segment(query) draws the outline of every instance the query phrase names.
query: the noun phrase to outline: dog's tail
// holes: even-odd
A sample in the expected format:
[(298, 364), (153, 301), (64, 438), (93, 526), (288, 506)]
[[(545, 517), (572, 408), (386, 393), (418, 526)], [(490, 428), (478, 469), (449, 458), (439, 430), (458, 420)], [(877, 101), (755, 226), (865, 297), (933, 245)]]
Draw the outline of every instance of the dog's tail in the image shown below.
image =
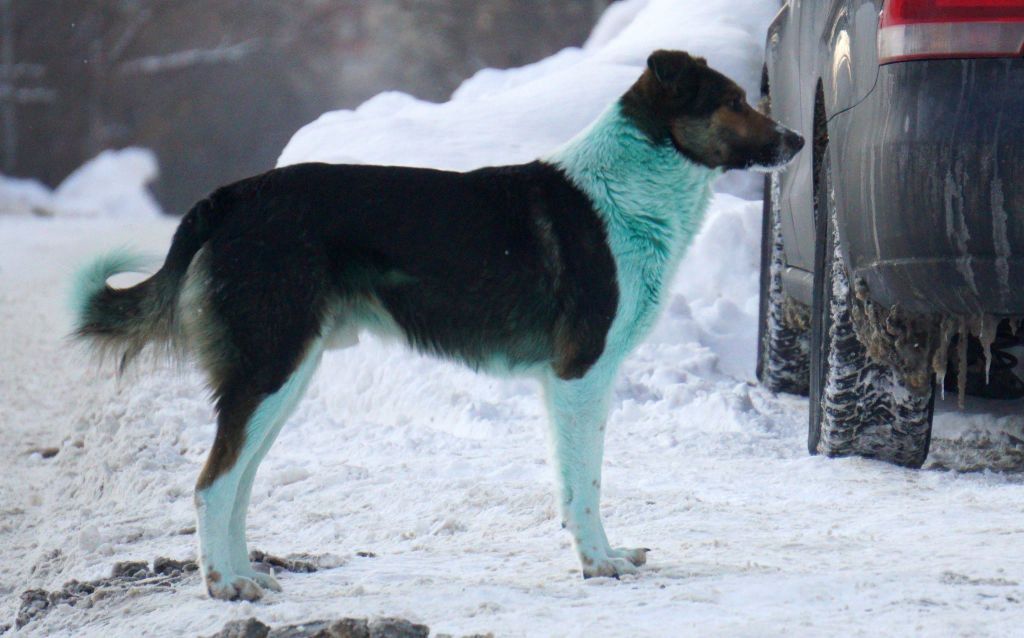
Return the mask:
[(119, 374), (151, 342), (166, 345), (170, 351), (178, 344), (178, 299), (183, 280), (193, 258), (210, 236), (219, 220), (212, 198), (199, 201), (184, 217), (174, 235), (170, 249), (161, 268), (149, 278), (129, 288), (115, 289), (106, 284), (110, 277), (121, 272), (138, 272), (145, 260), (123, 249), (101, 257), (80, 271), (74, 281), (72, 304), (76, 316), (73, 336), (87, 342), (102, 355), (113, 354), (119, 361)]

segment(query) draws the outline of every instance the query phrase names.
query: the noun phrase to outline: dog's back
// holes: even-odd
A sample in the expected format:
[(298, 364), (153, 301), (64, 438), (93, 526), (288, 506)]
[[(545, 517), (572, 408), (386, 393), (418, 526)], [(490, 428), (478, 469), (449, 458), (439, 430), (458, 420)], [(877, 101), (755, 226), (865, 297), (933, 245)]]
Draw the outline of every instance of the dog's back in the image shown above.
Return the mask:
[[(178, 256), (154, 277), (133, 288), (116, 290), (100, 285), (124, 264), (113, 259), (94, 267), (83, 298), (79, 335), (99, 339), (130, 359), (148, 339), (170, 339), (193, 346), (215, 371), (231, 366), (227, 359), (255, 360), (259, 350), (277, 361), (290, 360), (310, 339), (332, 329), (334, 322), (359, 321), (367, 313), (383, 314), (417, 348), (479, 367), (499, 366), (514, 369), (555, 362), (565, 376), (579, 376), (599, 355), (618, 300), (614, 268), (604, 228), (589, 200), (554, 167), (538, 162), (525, 165), (486, 168), (466, 173), (399, 167), (302, 164), (274, 170), (221, 188), (184, 217), (170, 254)], [(217, 294), (190, 291), (182, 308), (178, 292), (193, 255), (204, 248), (189, 276), (189, 284)], [(128, 325), (112, 331), (113, 317)], [(201, 307), (203, 320), (188, 317)]]

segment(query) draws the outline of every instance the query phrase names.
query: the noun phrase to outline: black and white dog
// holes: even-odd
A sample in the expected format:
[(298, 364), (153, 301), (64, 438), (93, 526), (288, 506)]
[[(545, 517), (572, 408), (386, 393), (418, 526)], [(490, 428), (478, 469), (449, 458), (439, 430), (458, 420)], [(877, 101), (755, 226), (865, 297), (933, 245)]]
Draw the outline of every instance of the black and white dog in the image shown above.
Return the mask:
[(127, 254), (109, 255), (80, 273), (77, 335), (118, 356), (122, 367), (152, 341), (174, 354), (195, 353), (216, 397), (217, 434), (196, 488), (201, 572), (211, 597), (256, 600), (265, 588), (280, 590), (275, 578), (252, 570), (246, 550), (245, 521), (251, 486), (259, 464), (302, 395), (325, 349), (354, 345), (361, 329), (401, 337), (415, 349), (464, 362), (475, 369), (530, 375), (541, 380), (550, 417), (559, 505), (586, 577), (627, 574), (646, 561), (646, 550), (612, 548), (598, 517), (604, 430), (610, 391), (619, 365), (654, 323), (673, 272), (702, 219), (715, 177), (728, 169), (781, 167), (802, 147), (804, 139), (751, 108), (736, 83), (684, 52), (656, 51), (638, 81), (592, 125), (547, 158), (523, 165), (485, 168), (465, 173), (382, 166), (302, 164), (274, 170), (218, 189), (184, 216), (160, 271), (131, 288), (111, 289), (105, 280), (136, 265)]

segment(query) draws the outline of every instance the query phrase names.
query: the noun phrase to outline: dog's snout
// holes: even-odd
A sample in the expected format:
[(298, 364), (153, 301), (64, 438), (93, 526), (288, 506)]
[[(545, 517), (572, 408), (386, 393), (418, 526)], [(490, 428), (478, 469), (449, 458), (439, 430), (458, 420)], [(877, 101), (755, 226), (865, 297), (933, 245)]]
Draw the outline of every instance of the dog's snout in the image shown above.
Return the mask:
[(756, 162), (753, 164), (767, 170), (780, 169), (794, 158), (805, 145), (805, 138), (798, 133), (776, 122), (770, 144), (764, 148), (768, 157), (767, 161)]
[(803, 137), (794, 131), (787, 131), (784, 135), (784, 143), (793, 150), (794, 154), (803, 148), (805, 141)]

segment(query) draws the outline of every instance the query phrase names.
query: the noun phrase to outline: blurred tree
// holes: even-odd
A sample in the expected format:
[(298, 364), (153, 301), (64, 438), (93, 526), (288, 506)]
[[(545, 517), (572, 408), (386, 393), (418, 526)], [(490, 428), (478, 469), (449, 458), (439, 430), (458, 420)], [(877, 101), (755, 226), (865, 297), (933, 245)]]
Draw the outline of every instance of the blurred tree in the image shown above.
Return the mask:
[(268, 169), (294, 131), (324, 111), (354, 106), (382, 89), (401, 89), (425, 99), (442, 100), (465, 78), (480, 68), (516, 66), (582, 42), (608, 0), (537, 2), (530, 0), (290, 0), (0, 0), (0, 168), (4, 173), (37, 178), (53, 187), (82, 162), (105, 148), (138, 145), (153, 148), (160, 161), (161, 177), (154, 190), (167, 211), (179, 213), (217, 185)]

